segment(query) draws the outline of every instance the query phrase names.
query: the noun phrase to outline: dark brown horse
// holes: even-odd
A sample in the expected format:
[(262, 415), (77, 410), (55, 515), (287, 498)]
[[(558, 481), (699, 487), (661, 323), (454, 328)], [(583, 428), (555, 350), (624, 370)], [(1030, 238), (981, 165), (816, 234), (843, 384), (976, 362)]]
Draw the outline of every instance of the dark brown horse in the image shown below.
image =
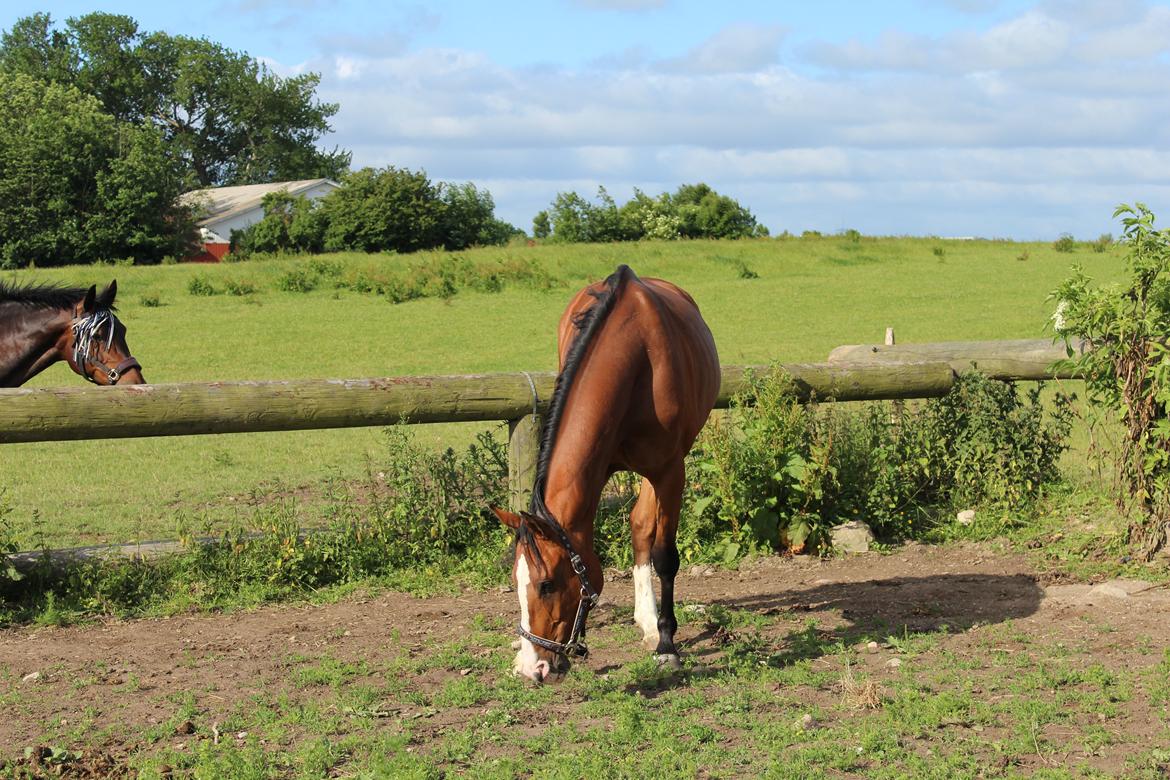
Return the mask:
[[(585, 619), (604, 587), (600, 561), (594, 550), (594, 518), (606, 480), (617, 470), (631, 470), (645, 477), (630, 519), (634, 554), (635, 620), (661, 663), (679, 666), (675, 643), (674, 582), (679, 566), (676, 536), (684, 484), (684, 459), (714, 405), (720, 385), (720, 368), (714, 341), (692, 298), (677, 286), (659, 279), (640, 279), (624, 264), (603, 282), (585, 288), (575, 296), (560, 321), (558, 342), (561, 368), (544, 431), (530, 511), (516, 515), (496, 508), (497, 517), (516, 531), (514, 577), (521, 608), (516, 672), (536, 681), (559, 680), (568, 670), (570, 656), (585, 656)], [(655, 603), (651, 564), (661, 584), (661, 615)]]
[(117, 288), (115, 281), (99, 294), (94, 286), (87, 289), (39, 285), (16, 287), (0, 282), (0, 387), (18, 387), (57, 361), (65, 360), (74, 371), (95, 384), (144, 384), (140, 363), (131, 355), (125, 339), (125, 328), (113, 312)]

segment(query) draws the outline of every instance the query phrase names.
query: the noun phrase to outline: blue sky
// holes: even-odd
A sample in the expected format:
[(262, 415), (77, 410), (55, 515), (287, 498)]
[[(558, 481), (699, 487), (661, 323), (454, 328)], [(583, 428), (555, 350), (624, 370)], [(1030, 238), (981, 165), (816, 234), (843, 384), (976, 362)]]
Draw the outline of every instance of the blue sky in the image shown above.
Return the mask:
[(145, 29), (207, 37), (260, 58), (282, 75), (314, 70), (322, 75), (321, 98), (341, 103), (328, 144), (352, 150), (355, 164), (425, 169), (433, 180), (472, 181), (493, 192), (499, 216), (525, 229), (560, 190), (592, 195), (601, 184), (621, 202), (637, 187), (651, 195), (701, 180), (738, 199), (774, 232), (855, 228), (867, 233), (1052, 239), (1066, 231), (1083, 239), (1118, 230), (1110, 215), (1117, 202), (1146, 201), (1156, 212), (1170, 207), (1170, 3), (1144, 0), (896, 0), (892, 2), (693, 2), (689, 0), (547, 0), (543, 3), (444, 1), (426, 3), (271, 0), (171, 3), (124, 2), (39, 4), (9, 0), (0, 11), (0, 26), (7, 30), (18, 17), (46, 9), (58, 20), (96, 10), (129, 14)]

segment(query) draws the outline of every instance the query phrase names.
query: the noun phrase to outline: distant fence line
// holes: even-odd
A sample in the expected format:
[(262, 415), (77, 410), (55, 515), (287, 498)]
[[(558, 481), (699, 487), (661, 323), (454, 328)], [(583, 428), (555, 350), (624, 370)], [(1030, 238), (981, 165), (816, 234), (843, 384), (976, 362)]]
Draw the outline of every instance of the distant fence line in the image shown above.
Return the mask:
[[(551, 372), (512, 372), (478, 375), (397, 377), (343, 380), (298, 380), (189, 383), (112, 387), (26, 388), (0, 389), (0, 444), (36, 442), (337, 428), (466, 421), (508, 421), (510, 501), (514, 507), (525, 507), (530, 495), (539, 443), (540, 414), (546, 410), (556, 378)], [(993, 365), (991, 375), (1004, 380), (1036, 380), (1056, 377), (1048, 368), (1065, 353), (1044, 341), (958, 342), (897, 347), (866, 345), (837, 348), (826, 363), (763, 366), (724, 366), (718, 407), (724, 408), (744, 386), (748, 374), (780, 370), (793, 377), (799, 398), (850, 401), (926, 398), (945, 395), (953, 385), (956, 371)]]

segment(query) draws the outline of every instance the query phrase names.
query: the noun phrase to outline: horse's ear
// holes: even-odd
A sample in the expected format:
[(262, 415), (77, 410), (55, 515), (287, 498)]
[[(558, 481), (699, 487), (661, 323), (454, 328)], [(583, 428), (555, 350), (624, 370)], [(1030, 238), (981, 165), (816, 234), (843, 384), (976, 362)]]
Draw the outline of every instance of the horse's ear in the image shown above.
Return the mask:
[(91, 313), (95, 310), (96, 290), (96, 284), (88, 289), (81, 304), (83, 313)]
[(95, 301), (99, 307), (107, 309), (112, 308), (117, 292), (117, 284), (116, 279), (111, 281), (110, 285), (105, 288)]
[(492, 506), (491, 510), (504, 525), (514, 530), (518, 529), (522, 519), (516, 514), (506, 510)]

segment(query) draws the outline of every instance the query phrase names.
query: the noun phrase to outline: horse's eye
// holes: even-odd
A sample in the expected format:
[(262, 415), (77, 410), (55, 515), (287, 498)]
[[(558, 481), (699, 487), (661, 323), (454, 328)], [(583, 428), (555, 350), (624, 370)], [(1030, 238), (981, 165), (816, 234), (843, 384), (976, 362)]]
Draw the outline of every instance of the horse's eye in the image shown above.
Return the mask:
[(538, 591), (540, 596), (547, 596), (553, 593), (555, 585), (552, 580), (546, 580), (539, 583)]

